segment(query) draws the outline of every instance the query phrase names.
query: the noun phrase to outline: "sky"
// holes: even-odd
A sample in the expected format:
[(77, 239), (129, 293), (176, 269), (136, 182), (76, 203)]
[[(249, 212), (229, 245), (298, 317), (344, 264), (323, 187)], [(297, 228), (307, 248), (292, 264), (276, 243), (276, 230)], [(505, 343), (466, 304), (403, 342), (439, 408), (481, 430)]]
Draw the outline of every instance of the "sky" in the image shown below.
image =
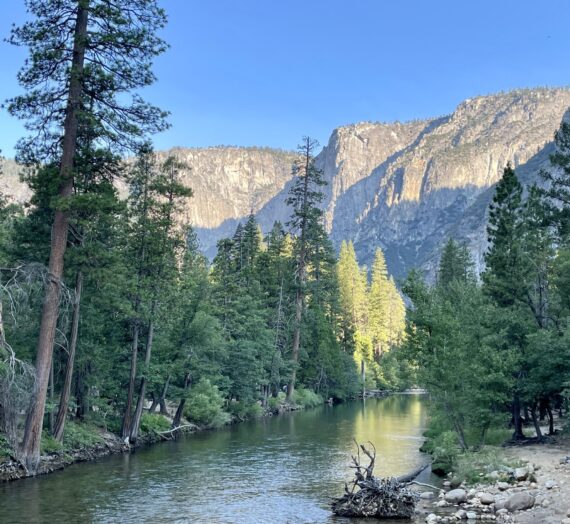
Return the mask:
[[(569, 0), (158, 0), (168, 13), (169, 23), (162, 35), (172, 47), (154, 63), (159, 82), (142, 92), (148, 100), (171, 112), (171, 129), (153, 137), (157, 150), (175, 146), (252, 145), (294, 149), (303, 135), (310, 135), (325, 145), (334, 127), (361, 121), (403, 121), (449, 114), (465, 98), (523, 87), (570, 86)], [(26, 50), (0, 42), (0, 101), (20, 93), (16, 75), (26, 56)], [(13, 156), (15, 141), (25, 133), (22, 124), (0, 109), (0, 148), (4, 156)], [(12, 23), (20, 23), (27, 17), (23, 0), (0, 0), (0, 38), (8, 35)]]

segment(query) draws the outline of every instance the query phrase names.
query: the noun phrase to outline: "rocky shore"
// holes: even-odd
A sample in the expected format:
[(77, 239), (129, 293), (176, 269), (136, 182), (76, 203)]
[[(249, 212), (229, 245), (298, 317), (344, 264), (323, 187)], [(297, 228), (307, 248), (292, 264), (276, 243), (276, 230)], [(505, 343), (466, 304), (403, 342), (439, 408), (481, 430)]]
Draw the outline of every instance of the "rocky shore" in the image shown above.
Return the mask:
[(505, 454), (520, 461), (526, 465), (514, 469), (505, 467), (500, 470), (491, 472), (478, 484), (468, 487), (463, 484), (456, 486), (452, 480), (445, 481), (439, 493), (432, 491), (424, 491), (421, 495), (422, 502), (419, 522), (448, 524), (462, 521), (469, 522), (480, 521), (487, 522), (529, 524), (570, 524), (570, 447), (566, 444), (545, 444), (506, 449)]

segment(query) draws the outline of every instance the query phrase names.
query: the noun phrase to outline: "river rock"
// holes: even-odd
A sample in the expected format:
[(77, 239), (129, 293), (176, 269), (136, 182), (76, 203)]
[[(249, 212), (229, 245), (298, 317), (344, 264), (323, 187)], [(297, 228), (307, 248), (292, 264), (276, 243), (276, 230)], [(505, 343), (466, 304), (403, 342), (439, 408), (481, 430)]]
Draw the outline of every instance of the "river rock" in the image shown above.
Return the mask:
[(426, 523), (431, 524), (432, 524), (436, 523), (438, 519), (437, 516), (433, 512), (426, 517)]
[(435, 496), (434, 492), (429, 491), (425, 491), (420, 494), (420, 498), (425, 500), (429, 500), (434, 498)]
[(514, 476), (517, 481), (522, 481), (526, 480), (529, 474), (527, 467), (519, 467), (521, 468), (516, 468), (514, 471)]
[(444, 497), (447, 502), (456, 504), (467, 501), (467, 492), (463, 489), (454, 489), (446, 493)]
[(561, 524), (570, 524), (570, 518), (564, 518), (561, 522)]
[(546, 489), (550, 489), (549, 490), (554, 488), (558, 486), (557, 485), (555, 481), (551, 480), (547, 480), (544, 485)]
[(473, 520), (477, 519), (477, 513), (473, 512), (467, 512), (466, 515), (468, 520)]
[(495, 498), (492, 494), (484, 492), (479, 492), (478, 494), (477, 492), (477, 497), (483, 505), (489, 505), (494, 503), (495, 502)]
[(505, 482), (498, 482), (497, 484), (497, 488), (501, 491), (505, 491), (511, 487), (511, 486), (509, 483)]
[(467, 519), (467, 513), (466, 511), (461, 509), (462, 510), (459, 510), (453, 515), (459, 520)]
[(535, 500), (530, 494), (524, 492), (520, 492), (512, 495), (507, 499), (504, 508), (511, 512), (515, 511), (528, 509), (534, 506)]

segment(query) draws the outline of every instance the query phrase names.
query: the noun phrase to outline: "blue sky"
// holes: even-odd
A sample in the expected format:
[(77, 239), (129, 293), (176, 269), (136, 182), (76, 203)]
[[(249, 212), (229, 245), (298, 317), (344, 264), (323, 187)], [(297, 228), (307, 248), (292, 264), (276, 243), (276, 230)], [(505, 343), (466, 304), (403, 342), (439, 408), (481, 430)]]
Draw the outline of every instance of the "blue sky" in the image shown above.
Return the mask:
[[(154, 138), (158, 150), (173, 146), (253, 145), (294, 148), (302, 135), (312, 135), (324, 144), (335, 126), (366, 120), (381, 121), (406, 120), (448, 114), (464, 98), (520, 87), (570, 85), (570, 40), (567, 27), (570, 16), (569, 0), (269, 0), (161, 0), (171, 19), (164, 36), (172, 48), (155, 63), (159, 82), (145, 92), (148, 99), (171, 112), (172, 129)], [(1, 68), (0, 101), (19, 92), (15, 76), (25, 57), (25, 52), (2, 42), (0, 46)], [(22, 125), (0, 110), (0, 148), (6, 156), (12, 156), (14, 143), (23, 132)], [(0, 5), (0, 35), (7, 35), (12, 22), (20, 22), (25, 18), (24, 0), (1, 0)]]

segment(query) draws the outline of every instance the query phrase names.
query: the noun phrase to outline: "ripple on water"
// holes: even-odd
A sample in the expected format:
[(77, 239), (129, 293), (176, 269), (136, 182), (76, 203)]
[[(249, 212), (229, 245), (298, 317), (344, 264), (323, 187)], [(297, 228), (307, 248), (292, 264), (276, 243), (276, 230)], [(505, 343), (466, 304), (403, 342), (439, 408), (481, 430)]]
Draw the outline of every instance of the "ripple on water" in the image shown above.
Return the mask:
[(320, 408), (242, 424), (215, 432), (206, 432), (125, 455), (106, 458), (96, 463), (76, 465), (61, 473), (0, 486), (0, 514), (2, 523), (31, 522), (56, 522), (60, 523), (91, 522), (112, 523), (121, 522), (288, 523), (336, 523), (329, 510), (330, 497), (342, 493), (344, 481), (351, 478), (350, 455), (355, 451), (353, 438), (360, 442), (373, 441), (378, 451), (378, 474), (397, 475), (408, 471), (424, 461), (418, 450), (425, 421), (423, 401), (419, 396), (404, 396)]

